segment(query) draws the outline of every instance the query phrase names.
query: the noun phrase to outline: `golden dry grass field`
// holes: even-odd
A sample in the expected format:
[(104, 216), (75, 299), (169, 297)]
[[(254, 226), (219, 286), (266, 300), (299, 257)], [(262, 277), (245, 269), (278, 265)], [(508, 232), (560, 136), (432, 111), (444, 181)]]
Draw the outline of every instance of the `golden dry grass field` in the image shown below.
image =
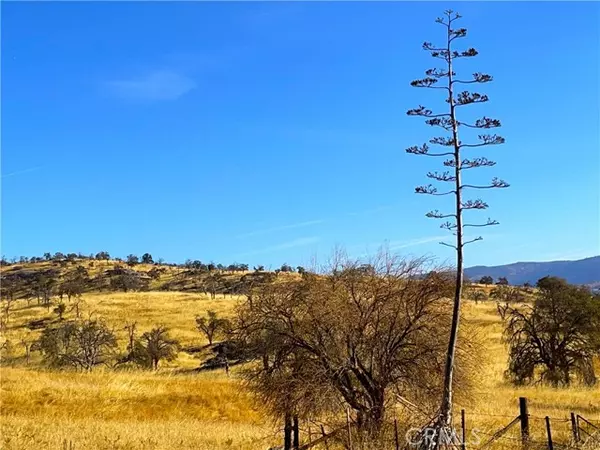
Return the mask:
[[(45, 308), (19, 300), (11, 316), (4, 338), (11, 342), (1, 368), (1, 417), (2, 449), (193, 449), (200, 450), (243, 449), (266, 449), (271, 445), (280, 444), (277, 429), (244, 390), (234, 368), (229, 378), (220, 370), (213, 372), (194, 372), (204, 355), (181, 352), (175, 361), (163, 364), (158, 371), (96, 369), (90, 373), (52, 371), (44, 367), (37, 352), (33, 353), (30, 363), (26, 365), (21, 340), (34, 340), (37, 332), (24, 331), (23, 324), (31, 319), (52, 316)], [(600, 389), (576, 387), (565, 389), (534, 387), (515, 388), (502, 379), (506, 365), (506, 351), (501, 341), (502, 327), (494, 302), (474, 303), (466, 302), (464, 311), (466, 320), (480, 327), (486, 342), (486, 363), (481, 366), (479, 385), (470, 403), (458, 406), (466, 408), (468, 427), (480, 429), (482, 438), (510, 422), (518, 413), (518, 397), (528, 397), (532, 423), (533, 439), (540, 440), (544, 435), (543, 416), (552, 416), (556, 442), (566, 442), (571, 435), (566, 420), (572, 410), (592, 420), (600, 421)], [(183, 345), (203, 345), (207, 343), (195, 327), (194, 316), (212, 308), (224, 315), (231, 313), (237, 298), (219, 295), (214, 301), (204, 294), (150, 291), (130, 293), (84, 293), (84, 313), (104, 318), (117, 331), (121, 347), (125, 347), (125, 322), (136, 320), (140, 333), (157, 324), (165, 324)], [(515, 448), (518, 431), (516, 426), (498, 448)]]

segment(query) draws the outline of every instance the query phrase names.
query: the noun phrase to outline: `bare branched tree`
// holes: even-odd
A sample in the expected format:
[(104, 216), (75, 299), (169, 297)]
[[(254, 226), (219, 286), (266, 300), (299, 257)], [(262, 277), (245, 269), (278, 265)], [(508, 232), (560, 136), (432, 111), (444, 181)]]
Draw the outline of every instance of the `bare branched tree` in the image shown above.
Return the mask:
[(317, 415), (345, 416), (346, 408), (350, 408), (353, 421), (362, 436), (375, 437), (380, 434), (388, 406), (397, 402), (399, 395), (433, 412), (437, 403), (428, 403), (441, 393), (442, 379), (439, 375), (443, 369), (446, 352), (446, 334), (449, 330), (452, 305), (449, 299), (453, 289), (452, 279), (443, 273), (426, 274), (421, 261), (407, 261), (383, 254), (369, 264), (337, 258), (330, 270), (320, 275), (307, 274), (300, 278), (266, 285), (256, 292), (251, 303), (242, 304), (237, 311), (236, 335), (263, 363), (251, 365), (246, 374), (252, 388), (277, 416), (313, 417)]
[[(429, 144), (441, 146), (445, 149), (433, 153), (427, 143), (405, 149), (408, 153), (424, 156), (445, 158), (443, 165), (449, 169), (442, 172), (428, 172), (427, 177), (438, 182), (450, 184), (451, 188), (440, 190), (432, 184), (416, 187), (416, 193), (438, 196), (450, 195), (454, 197), (454, 209), (450, 212), (431, 211), (425, 215), (430, 218), (445, 219), (440, 227), (450, 231), (456, 238), (454, 243), (440, 242), (456, 250), (456, 277), (454, 297), (454, 310), (447, 353), (444, 390), (439, 413), (435, 423), (440, 427), (450, 427), (452, 422), (453, 384), (454, 365), (458, 332), (463, 281), (463, 249), (467, 244), (481, 240), (481, 236), (464, 239), (464, 229), (468, 227), (476, 228), (497, 225), (498, 221), (490, 219), (481, 223), (463, 223), (463, 212), (473, 210), (485, 210), (489, 205), (481, 199), (465, 199), (463, 195), (467, 189), (482, 190), (509, 187), (508, 183), (495, 177), (489, 183), (481, 185), (463, 183), (462, 175), (465, 170), (494, 166), (495, 162), (483, 157), (463, 157), (462, 152), (465, 150), (504, 143), (504, 138), (496, 134), (479, 134), (477, 143), (465, 143), (459, 139), (459, 130), (473, 129), (478, 130), (486, 130), (500, 127), (500, 121), (484, 116), (471, 123), (459, 120), (457, 112), (463, 107), (488, 101), (487, 95), (465, 90), (459, 92), (459, 86), (468, 84), (485, 83), (492, 81), (492, 76), (478, 72), (473, 74), (471, 79), (458, 79), (454, 70), (455, 61), (476, 56), (478, 52), (473, 48), (458, 51), (453, 49), (454, 41), (467, 36), (467, 29), (455, 27), (455, 22), (462, 16), (448, 9), (443, 17), (435, 20), (446, 29), (446, 41), (441, 47), (425, 41), (423, 49), (430, 52), (431, 56), (442, 61), (442, 67), (429, 69), (425, 73), (427, 77), (410, 82), (413, 87), (442, 90), (449, 108), (442, 112), (434, 112), (424, 106), (409, 110), (407, 115), (424, 117), (426, 124), (443, 129), (448, 135), (430, 139)], [(432, 445), (439, 446), (439, 442)]]
[(117, 346), (116, 338), (112, 330), (102, 321), (88, 319), (84, 321), (77, 321), (62, 323), (58, 326), (53, 328), (45, 328), (38, 342), (39, 347), (47, 361), (54, 367), (64, 367), (68, 366), (89, 371), (95, 366), (102, 364), (107, 364), (112, 357)]
[(215, 337), (226, 334), (229, 328), (230, 324), (227, 319), (219, 317), (215, 311), (209, 310), (207, 312), (207, 316), (196, 316), (196, 326), (198, 330), (205, 334), (210, 345), (213, 344)]

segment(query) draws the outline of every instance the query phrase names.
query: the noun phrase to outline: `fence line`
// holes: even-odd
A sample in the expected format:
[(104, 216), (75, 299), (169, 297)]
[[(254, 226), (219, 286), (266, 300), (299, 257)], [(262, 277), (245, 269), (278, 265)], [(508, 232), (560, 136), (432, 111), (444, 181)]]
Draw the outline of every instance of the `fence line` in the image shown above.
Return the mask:
[[(526, 450), (537, 449), (558, 450), (563, 449), (600, 450), (600, 421), (590, 420), (574, 412), (570, 412), (570, 418), (552, 418), (548, 416), (543, 417), (529, 414), (528, 399), (521, 396), (519, 400), (519, 414), (515, 416), (482, 413), (475, 416), (507, 418), (513, 419), (507, 424), (494, 432), (476, 431), (488, 437), (484, 443), (473, 446), (467, 442), (467, 415), (465, 409), (461, 410), (459, 436), (454, 436), (459, 443), (448, 443), (449, 448), (457, 448), (461, 450), (486, 450), (491, 449), (502, 440), (511, 441), (510, 448)], [(309, 427), (307, 443), (300, 444), (300, 429), (306, 434), (306, 428), (300, 428), (297, 419), (293, 420), (293, 425), (285, 432), (294, 436), (293, 445), (290, 438), (284, 439), (284, 447), (274, 447), (283, 450), (307, 450), (317, 446), (329, 450), (330, 440), (334, 438), (347, 441), (347, 448), (353, 449), (358, 442), (353, 442), (352, 430), (358, 426), (351, 418), (347, 409), (346, 424), (325, 434), (324, 426), (320, 425), (321, 436), (314, 440)], [(416, 448), (413, 444), (402, 444), (399, 435), (397, 420), (395, 416), (393, 421), (388, 424), (393, 431), (393, 439), (389, 440), (390, 447), (382, 446), (381, 450), (408, 450)], [(555, 439), (562, 434), (553, 433), (553, 428), (558, 424), (568, 424), (568, 434), (572, 437), (566, 442), (557, 442)], [(543, 422), (543, 427), (537, 426), (536, 440), (532, 438), (532, 424)], [(518, 437), (508, 435), (509, 430), (514, 429), (518, 424), (520, 429)], [(538, 439), (542, 428), (544, 438)]]

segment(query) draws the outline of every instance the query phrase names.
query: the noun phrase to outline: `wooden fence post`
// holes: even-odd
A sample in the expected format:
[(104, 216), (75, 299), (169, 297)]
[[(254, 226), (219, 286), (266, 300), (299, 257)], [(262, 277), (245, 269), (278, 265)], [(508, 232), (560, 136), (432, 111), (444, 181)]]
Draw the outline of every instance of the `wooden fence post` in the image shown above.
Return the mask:
[(467, 447), (466, 442), (466, 427), (465, 410), (461, 408), (461, 427), (462, 433), (461, 450), (466, 450)]
[(291, 450), (292, 448), (292, 424), (291, 417), (289, 413), (285, 413), (284, 435), (284, 450)]
[(551, 417), (547, 416), (545, 418), (547, 435), (548, 443), (548, 449), (550, 450), (554, 450), (552, 436), (551, 431), (551, 427), (550, 418)]
[(398, 418), (394, 417), (394, 427), (395, 445), (395, 450), (400, 450), (400, 447), (398, 429), (397, 419)]
[(297, 450), (300, 444), (299, 439), (299, 425), (298, 416), (294, 416), (293, 419), (293, 448)]
[(578, 443), (580, 440), (578, 426), (575, 414), (576, 413), (572, 412), (570, 413), (571, 419), (571, 423), (573, 438), (575, 443)]
[(520, 415), (521, 431), (521, 435), (522, 439), (523, 447), (527, 448), (528, 443), (529, 439), (529, 416), (528, 409), (527, 398), (523, 397), (520, 397), (519, 400)]

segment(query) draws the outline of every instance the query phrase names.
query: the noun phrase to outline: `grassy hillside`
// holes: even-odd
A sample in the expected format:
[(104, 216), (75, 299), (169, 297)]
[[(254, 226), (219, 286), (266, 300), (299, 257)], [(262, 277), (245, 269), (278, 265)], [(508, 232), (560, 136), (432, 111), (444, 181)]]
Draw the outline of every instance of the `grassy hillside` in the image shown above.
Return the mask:
[[(56, 315), (34, 301), (28, 307), (25, 300), (17, 300), (3, 337), (11, 344), (3, 352), (1, 389), (2, 411), (1, 429), (4, 449), (59, 449), (70, 442), (77, 449), (261, 449), (280, 443), (277, 434), (280, 424), (274, 425), (243, 387), (235, 367), (228, 378), (223, 371), (201, 372), (195, 370), (211, 352), (180, 352), (176, 361), (162, 364), (158, 371), (98, 369), (89, 374), (45, 369), (38, 352), (34, 352), (28, 366), (24, 357), (24, 346), (19, 342), (35, 339), (40, 331), (31, 331), (25, 326), (29, 321), (46, 317), (56, 320)], [(478, 428), (482, 438), (510, 422), (518, 413), (518, 396), (529, 397), (534, 439), (541, 440), (544, 432), (543, 417), (547, 415), (553, 418), (554, 435), (557, 442), (566, 442), (570, 435), (567, 419), (570, 412), (575, 411), (590, 419), (600, 421), (600, 389), (576, 387), (568, 389), (554, 389), (542, 386), (517, 388), (505, 382), (502, 375), (506, 367), (506, 351), (501, 341), (502, 326), (493, 302), (474, 303), (467, 300), (465, 307), (466, 320), (479, 327), (486, 340), (486, 363), (481, 367), (479, 384), (471, 399), (464, 404), (469, 429)], [(126, 345), (124, 326), (127, 321), (137, 320), (140, 333), (157, 324), (165, 324), (184, 347), (204, 346), (208, 342), (195, 328), (194, 316), (212, 308), (224, 315), (230, 314), (240, 297), (229, 295), (217, 295), (214, 299), (204, 293), (147, 291), (143, 292), (93, 292), (83, 294), (83, 313), (104, 318), (116, 331), (121, 349)], [(499, 448), (511, 449), (518, 432), (515, 427)], [(164, 276), (176, 277), (179, 269), (173, 269)], [(75, 313), (67, 308), (66, 318), (72, 318)], [(307, 439), (307, 427), (305, 423), (302, 438)]]

